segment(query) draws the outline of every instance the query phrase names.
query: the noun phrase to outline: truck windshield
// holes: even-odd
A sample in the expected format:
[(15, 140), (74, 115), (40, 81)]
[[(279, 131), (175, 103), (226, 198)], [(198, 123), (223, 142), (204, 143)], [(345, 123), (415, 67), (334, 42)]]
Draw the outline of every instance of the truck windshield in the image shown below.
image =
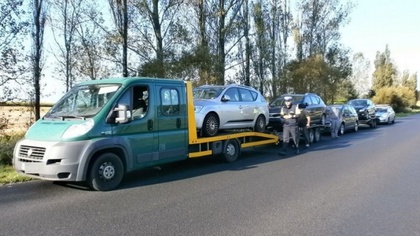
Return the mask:
[(45, 118), (59, 118), (63, 119), (74, 118), (87, 118), (92, 117), (98, 113), (111, 98), (113, 96), (120, 86), (121, 85), (109, 84), (90, 85), (80, 86), (76, 87), (71, 90), (62, 98), (58, 101), (44, 117)]

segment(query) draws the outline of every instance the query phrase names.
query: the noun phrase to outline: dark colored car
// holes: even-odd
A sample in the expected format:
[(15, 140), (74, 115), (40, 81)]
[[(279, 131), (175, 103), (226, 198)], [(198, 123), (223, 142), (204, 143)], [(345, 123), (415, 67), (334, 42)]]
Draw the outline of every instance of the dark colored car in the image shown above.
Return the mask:
[(358, 114), (359, 122), (361, 124), (367, 124), (371, 126), (369, 127), (376, 127), (376, 122), (377, 124), (376, 117), (376, 105), (369, 99), (355, 99), (347, 101), (347, 104), (352, 105), (355, 109)]
[(305, 109), (311, 118), (311, 125), (318, 124), (325, 125), (326, 121), (326, 105), (321, 97), (314, 93), (307, 93), (303, 94), (284, 94), (279, 97), (272, 102), (269, 107), (269, 111), (270, 115), (269, 122), (267, 128), (276, 130), (281, 131), (282, 129), (283, 121), (280, 115), (280, 111), (282, 106), (284, 106), (284, 97), (289, 96), (293, 97), (293, 104)]
[[(333, 105), (327, 106), (327, 110), (330, 110), (332, 106), (333, 107), (337, 108), (340, 112), (342, 119), (339, 129), (338, 133), (339, 135), (343, 135), (346, 131), (351, 130), (357, 132), (359, 127), (359, 122), (358, 115), (354, 107), (350, 105), (346, 104), (341, 104), (343, 105)], [(331, 112), (327, 112), (328, 115)]]

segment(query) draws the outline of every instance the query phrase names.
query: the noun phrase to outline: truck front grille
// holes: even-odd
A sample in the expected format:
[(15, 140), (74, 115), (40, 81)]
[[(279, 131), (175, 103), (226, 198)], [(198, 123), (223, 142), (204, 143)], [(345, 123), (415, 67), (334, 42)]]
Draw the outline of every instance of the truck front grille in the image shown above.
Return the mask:
[(43, 147), (36, 147), (32, 146), (22, 145), (19, 150), (19, 157), (20, 161), (27, 162), (37, 162), (42, 161), (43, 158), (45, 154), (45, 150), (47, 150)]

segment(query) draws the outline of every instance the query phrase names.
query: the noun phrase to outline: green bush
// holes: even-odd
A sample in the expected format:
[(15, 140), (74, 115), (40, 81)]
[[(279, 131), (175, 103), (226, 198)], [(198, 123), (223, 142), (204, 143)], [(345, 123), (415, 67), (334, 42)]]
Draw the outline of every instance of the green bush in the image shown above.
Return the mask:
[(401, 112), (408, 108), (409, 108), (415, 104), (416, 100), (414, 91), (407, 87), (385, 87), (387, 88), (382, 88), (376, 91), (376, 95), (372, 98), (373, 102), (377, 104), (387, 104), (391, 105), (396, 112)]
[(7, 136), (9, 135), (4, 135), (0, 136), (0, 165), (11, 165), (12, 163), (13, 153), (14, 147), (18, 140), (19, 140), (23, 138), (24, 134), (14, 134), (14, 135)]

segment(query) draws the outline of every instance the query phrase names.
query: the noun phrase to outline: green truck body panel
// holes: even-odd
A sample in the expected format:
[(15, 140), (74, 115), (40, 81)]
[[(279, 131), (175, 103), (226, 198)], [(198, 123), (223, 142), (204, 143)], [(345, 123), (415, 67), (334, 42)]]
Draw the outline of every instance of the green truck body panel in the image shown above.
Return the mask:
[[(156, 79), (150, 78), (113, 78), (104, 80), (88, 81), (79, 84), (73, 89), (106, 85), (115, 85), (111, 88), (100, 88), (94, 104), (105, 103), (88, 116), (69, 116), (65, 115), (55, 116), (54, 110), (63, 109), (55, 106), (66, 99), (73, 101), (65, 95), (47, 114), (30, 128), (23, 139), (18, 142), (15, 148), (13, 161), (15, 169), (24, 174), (41, 179), (69, 181), (81, 181), (86, 180), (90, 163), (99, 154), (105, 152), (112, 152), (118, 154), (124, 164), (126, 172), (154, 165), (188, 158), (188, 129), (185, 86), (184, 82), (179, 80)], [(116, 108), (122, 104), (130, 108), (130, 114), (134, 114), (134, 103), (132, 98), (138, 88), (145, 89), (148, 99), (147, 112), (139, 118), (125, 123), (112, 122), (112, 118)], [(82, 126), (94, 124), (88, 131), (79, 135), (66, 136), (65, 133), (72, 129), (82, 129), (76, 125)], [(108, 98), (99, 98), (108, 90), (113, 91)], [(80, 97), (83, 93), (74, 93)], [(92, 98), (88, 102), (92, 102)]]

